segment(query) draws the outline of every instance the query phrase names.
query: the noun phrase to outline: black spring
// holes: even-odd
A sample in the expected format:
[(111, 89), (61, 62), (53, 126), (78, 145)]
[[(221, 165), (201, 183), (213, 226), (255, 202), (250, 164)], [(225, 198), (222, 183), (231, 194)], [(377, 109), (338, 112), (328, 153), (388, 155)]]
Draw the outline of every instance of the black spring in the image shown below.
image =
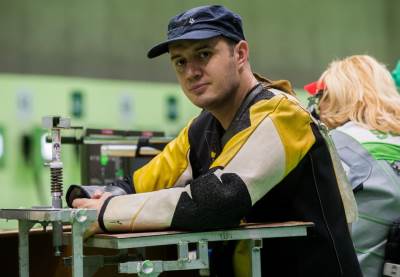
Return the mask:
[(63, 179), (63, 169), (61, 168), (50, 168), (51, 174), (51, 192), (57, 192), (62, 193)]

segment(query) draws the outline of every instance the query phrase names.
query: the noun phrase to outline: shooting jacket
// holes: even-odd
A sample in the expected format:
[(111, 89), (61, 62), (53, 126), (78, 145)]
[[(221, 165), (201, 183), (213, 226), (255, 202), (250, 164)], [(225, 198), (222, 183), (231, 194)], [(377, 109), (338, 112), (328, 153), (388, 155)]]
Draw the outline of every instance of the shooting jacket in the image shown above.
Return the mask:
[[(225, 131), (213, 115), (205, 110), (184, 128), (174, 140), (170, 142), (160, 154), (133, 174), (133, 184), (136, 194), (112, 197), (105, 202), (99, 215), (99, 224), (105, 231), (126, 232), (171, 229), (199, 231), (211, 229), (236, 227), (243, 220), (250, 222), (310, 221), (315, 223), (307, 237), (297, 238), (271, 239), (264, 242), (265, 251), (261, 251), (263, 276), (361, 276), (360, 270), (350, 237), (332, 162), (326, 144), (307, 111), (289, 94), (268, 89), (272, 84), (259, 84), (251, 91), (243, 102), (229, 128)], [(217, 276), (233, 276), (232, 258), (230, 266), (219, 264), (215, 269)], [(235, 275), (245, 274), (241, 265)], [(240, 252), (240, 244), (235, 250)]]

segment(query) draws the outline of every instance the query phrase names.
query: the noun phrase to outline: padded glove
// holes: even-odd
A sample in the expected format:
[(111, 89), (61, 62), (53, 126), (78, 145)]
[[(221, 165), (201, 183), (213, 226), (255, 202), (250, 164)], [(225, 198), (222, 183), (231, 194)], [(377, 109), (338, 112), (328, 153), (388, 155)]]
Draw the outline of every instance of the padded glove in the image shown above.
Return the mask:
[(72, 203), (74, 199), (79, 198), (92, 198), (96, 191), (105, 192), (110, 192), (114, 196), (130, 194), (135, 193), (132, 182), (130, 178), (125, 178), (124, 180), (118, 181), (105, 185), (71, 185), (67, 191), (66, 196), (66, 201), (68, 206), (72, 208)]

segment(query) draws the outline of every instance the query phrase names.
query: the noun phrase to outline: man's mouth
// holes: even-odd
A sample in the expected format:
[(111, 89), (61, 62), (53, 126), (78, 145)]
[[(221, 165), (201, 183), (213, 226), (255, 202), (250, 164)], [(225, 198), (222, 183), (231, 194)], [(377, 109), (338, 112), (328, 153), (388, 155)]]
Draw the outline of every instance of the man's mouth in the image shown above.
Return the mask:
[(209, 83), (202, 83), (194, 85), (189, 88), (190, 91), (195, 93), (199, 93), (203, 92), (206, 88), (208, 84)]

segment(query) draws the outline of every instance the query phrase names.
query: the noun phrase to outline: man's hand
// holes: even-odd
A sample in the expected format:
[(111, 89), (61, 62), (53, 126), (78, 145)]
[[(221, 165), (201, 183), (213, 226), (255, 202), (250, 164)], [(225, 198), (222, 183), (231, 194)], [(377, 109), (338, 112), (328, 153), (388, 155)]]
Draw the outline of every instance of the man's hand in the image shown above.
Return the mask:
[[(73, 208), (77, 208), (96, 209), (97, 211), (97, 215), (99, 214), (100, 210), (103, 205), (104, 201), (109, 197), (113, 195), (112, 194), (108, 192), (104, 192), (100, 193), (95, 193), (92, 198), (93, 199), (79, 198), (75, 199), (72, 203)], [(85, 239), (96, 233), (100, 233), (102, 231), (101, 230), (98, 224), (98, 223), (97, 219), (85, 232), (84, 237)]]
[(91, 197), (93, 199), (99, 199), (105, 194), (103, 193), (107, 193), (111, 195), (111, 193), (102, 191), (103, 190), (95, 190), (95, 191)]

